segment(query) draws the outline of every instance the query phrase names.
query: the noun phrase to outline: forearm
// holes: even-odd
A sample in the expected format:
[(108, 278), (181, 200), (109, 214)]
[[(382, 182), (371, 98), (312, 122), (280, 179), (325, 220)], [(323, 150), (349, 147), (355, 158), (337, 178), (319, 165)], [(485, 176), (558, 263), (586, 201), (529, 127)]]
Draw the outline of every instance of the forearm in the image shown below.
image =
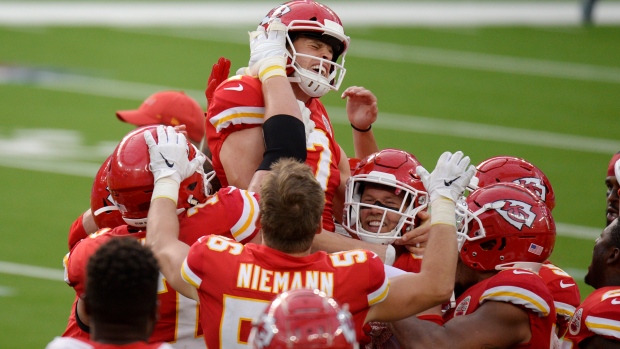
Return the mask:
[(291, 87), (290, 83), (286, 77), (279, 76), (275, 76), (268, 79), (263, 82), (263, 91), (265, 103), (265, 112), (263, 122), (267, 121), (271, 116), (283, 114), (292, 116), (303, 122), (301, 115), (301, 111), (296, 98)]
[(359, 249), (369, 250), (377, 254), (379, 258), (383, 261), (385, 260), (385, 256), (387, 245), (373, 244), (343, 236), (337, 233), (323, 230), (320, 234), (315, 235), (312, 246), (312, 252), (321, 251), (325, 251), (329, 253)]
[(446, 219), (435, 221), (431, 218), (431, 227), (429, 233), (429, 238), (425, 252), (420, 274), (432, 282), (433, 287), (432, 292), (445, 301), (447, 301), (453, 292), (458, 254), (454, 213), (455, 205), (452, 201), (445, 199), (439, 199), (431, 204), (431, 217), (434, 213), (437, 217), (441, 215)]
[(176, 214), (176, 204), (171, 200), (167, 198), (158, 198), (152, 201), (149, 211), (148, 218), (148, 225), (146, 237), (146, 244), (151, 248), (157, 259), (162, 273), (166, 279), (174, 289), (188, 298), (197, 299), (195, 288), (184, 281), (181, 275), (181, 270), (182, 264), (188, 254), (189, 246), (178, 240), (179, 228), (178, 218)]
[(379, 149), (372, 130), (366, 132), (362, 132), (352, 129), (354, 149), (356, 158), (362, 159), (374, 153), (379, 151)]

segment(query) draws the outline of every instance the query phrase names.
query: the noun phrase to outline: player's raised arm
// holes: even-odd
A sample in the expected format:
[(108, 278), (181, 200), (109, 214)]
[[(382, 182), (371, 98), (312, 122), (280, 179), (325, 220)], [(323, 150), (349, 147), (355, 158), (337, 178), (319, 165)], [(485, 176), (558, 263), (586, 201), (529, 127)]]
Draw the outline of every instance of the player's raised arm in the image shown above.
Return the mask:
[(150, 160), (149, 168), (153, 174), (155, 183), (148, 215), (148, 226), (146, 238), (147, 243), (153, 250), (158, 260), (162, 272), (173, 288), (186, 297), (198, 300), (196, 289), (184, 281), (180, 272), (182, 264), (188, 254), (189, 246), (178, 240), (179, 224), (176, 210), (180, 183), (196, 171), (197, 167), (203, 165), (206, 156), (196, 150), (196, 156), (190, 161), (188, 157), (188, 144), (183, 134), (175, 132), (173, 127), (157, 126), (157, 142), (149, 132), (144, 132), (145, 140), (149, 148)]
[(453, 292), (458, 255), (456, 233), (455, 204), (474, 174), (475, 168), (469, 165), (469, 157), (464, 157), (461, 151), (454, 153), (446, 152), (441, 155), (433, 172), (429, 174), (422, 166), (418, 166), (417, 170), (430, 196), (431, 204), (431, 224), (428, 243), (425, 253), (420, 273), (402, 275), (390, 279), (390, 292), (384, 301), (371, 307), (366, 320), (390, 321), (407, 317), (448, 301)]

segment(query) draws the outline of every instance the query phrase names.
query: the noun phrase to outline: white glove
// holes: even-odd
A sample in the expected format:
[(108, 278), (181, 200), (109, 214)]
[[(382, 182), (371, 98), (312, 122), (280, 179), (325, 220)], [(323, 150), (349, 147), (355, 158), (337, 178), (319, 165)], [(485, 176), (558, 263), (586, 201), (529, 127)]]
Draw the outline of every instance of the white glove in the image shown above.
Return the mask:
[(153, 174), (155, 183), (161, 179), (166, 178), (170, 179), (179, 184), (185, 179), (192, 175), (204, 163), (206, 156), (197, 150), (196, 157), (190, 161), (188, 158), (189, 150), (186, 138), (182, 133), (177, 133), (173, 127), (160, 125), (157, 128), (158, 141), (156, 142), (150, 132), (144, 132), (145, 140), (149, 150), (150, 160), (149, 168)]
[(460, 150), (455, 153), (445, 152), (439, 157), (436, 167), (431, 174), (422, 166), (416, 167), (416, 172), (420, 177), (430, 197), (430, 201), (432, 202), (441, 197), (447, 198), (455, 203), (462, 194), (475, 173), (475, 168), (472, 164), (467, 168), (470, 162), (470, 157), (464, 156)]
[(305, 127), (306, 140), (307, 140), (310, 134), (314, 129), (316, 125), (315, 124), (310, 118), (311, 114), (311, 111), (307, 108), (303, 102), (298, 100), (298, 104), (300, 108), (303, 122)]
[(615, 176), (618, 182), (620, 183), (620, 159), (618, 160), (617, 160), (614, 166)]
[(286, 76), (286, 66), (288, 51), (286, 47), (287, 26), (281, 23), (280, 19), (274, 19), (270, 24), (266, 32), (264, 27), (259, 25), (256, 31), (249, 32), (251, 53), (248, 68), (243, 70), (251, 76), (258, 76), (262, 82), (273, 76)]

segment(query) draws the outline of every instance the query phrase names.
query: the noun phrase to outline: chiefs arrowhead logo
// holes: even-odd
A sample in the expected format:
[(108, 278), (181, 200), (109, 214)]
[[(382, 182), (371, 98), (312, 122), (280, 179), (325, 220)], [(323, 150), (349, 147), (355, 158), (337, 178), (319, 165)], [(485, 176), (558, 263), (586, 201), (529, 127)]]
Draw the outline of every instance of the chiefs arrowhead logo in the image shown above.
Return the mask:
[(273, 9), (269, 16), (266, 16), (262, 21), (260, 25), (264, 25), (274, 18), (279, 18), (288, 13), (291, 11), (290, 7), (287, 5), (283, 4)]
[(570, 321), (569, 326), (569, 331), (571, 335), (576, 335), (580, 332), (581, 322), (583, 310), (582, 308), (579, 308), (574, 314)]
[(521, 201), (515, 200), (499, 200), (495, 203), (501, 203), (501, 206), (497, 206), (496, 210), (505, 220), (521, 231), (524, 224), (528, 227), (531, 227), (536, 217), (536, 215), (531, 209), (532, 206), (528, 204)]
[(546, 200), (547, 188), (543, 184), (539, 178), (533, 177), (527, 177), (523, 178), (517, 179), (512, 182), (521, 185), (525, 187), (536, 194), (544, 201)]
[(471, 296), (468, 296), (460, 302), (455, 309), (454, 316), (459, 316), (464, 315), (466, 314), (470, 304), (471, 300)]

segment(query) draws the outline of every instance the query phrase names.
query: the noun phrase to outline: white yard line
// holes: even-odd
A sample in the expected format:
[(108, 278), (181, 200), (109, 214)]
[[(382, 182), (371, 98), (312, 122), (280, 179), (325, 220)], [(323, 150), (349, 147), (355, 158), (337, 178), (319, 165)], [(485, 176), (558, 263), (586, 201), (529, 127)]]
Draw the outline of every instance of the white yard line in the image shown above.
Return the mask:
[[(0, 25), (76, 25), (179, 26), (247, 24), (257, 24), (263, 15), (273, 6), (274, 2), (251, 2), (135, 2), (0, 2)], [(581, 12), (579, 1), (569, 2), (384, 2), (324, 1), (336, 12), (347, 26), (363, 26), (374, 25), (393, 26), (412, 25), (435, 26), (514, 25), (579, 25)], [(607, 2), (603, 1), (595, 8), (594, 21), (601, 24), (616, 24), (620, 22), (620, 4), (616, 2)]]

